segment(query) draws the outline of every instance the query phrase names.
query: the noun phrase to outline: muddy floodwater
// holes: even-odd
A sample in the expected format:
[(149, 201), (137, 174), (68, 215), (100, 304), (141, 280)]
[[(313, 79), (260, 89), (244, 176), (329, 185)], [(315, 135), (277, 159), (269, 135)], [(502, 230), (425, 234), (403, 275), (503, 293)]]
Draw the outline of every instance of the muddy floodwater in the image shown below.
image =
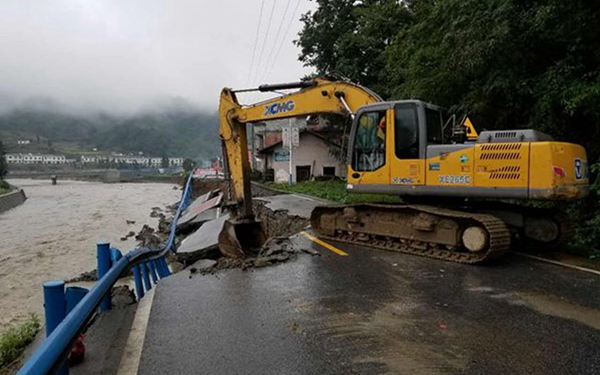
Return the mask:
[(130, 231), (138, 233), (144, 224), (157, 228), (158, 220), (149, 216), (152, 207), (164, 208), (178, 201), (181, 190), (175, 190), (172, 184), (157, 183), (105, 184), (99, 182), (59, 181), (58, 185), (52, 186), (49, 180), (14, 180), (8, 182), (24, 189), (28, 199), (24, 204), (0, 215), (0, 333), (9, 325), (22, 319), (30, 312), (35, 312), (42, 318), (42, 285), (45, 281), (67, 279), (96, 268), (96, 243), (104, 239), (125, 252), (137, 245), (133, 237), (125, 241), (119, 240)]

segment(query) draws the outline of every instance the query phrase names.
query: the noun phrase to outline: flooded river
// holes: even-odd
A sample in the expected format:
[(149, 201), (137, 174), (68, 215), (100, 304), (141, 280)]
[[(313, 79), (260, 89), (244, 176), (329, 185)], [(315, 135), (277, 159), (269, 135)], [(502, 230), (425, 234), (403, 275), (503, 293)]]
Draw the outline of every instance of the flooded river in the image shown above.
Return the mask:
[[(104, 184), (99, 182), (59, 181), (58, 185), (52, 186), (49, 180), (14, 180), (9, 182), (24, 189), (28, 199), (24, 204), (0, 215), (0, 302), (0, 333), (9, 325), (20, 320), (30, 312), (36, 312), (42, 318), (42, 285), (45, 281), (71, 278), (96, 268), (96, 242), (105, 240), (125, 252), (135, 247), (136, 243), (134, 238), (124, 241), (119, 240), (130, 231), (138, 232), (145, 223), (157, 228), (158, 219), (148, 217), (153, 206), (163, 208), (178, 201), (180, 190), (174, 190), (172, 184), (159, 183)], [(135, 221), (135, 224), (128, 224), (126, 220)]]

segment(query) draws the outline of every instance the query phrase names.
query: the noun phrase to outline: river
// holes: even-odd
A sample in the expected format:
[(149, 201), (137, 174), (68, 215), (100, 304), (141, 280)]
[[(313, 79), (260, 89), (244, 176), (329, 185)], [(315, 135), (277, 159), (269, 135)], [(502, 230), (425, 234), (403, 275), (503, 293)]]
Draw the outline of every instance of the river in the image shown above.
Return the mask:
[[(119, 240), (130, 231), (138, 233), (144, 224), (157, 228), (158, 220), (149, 216), (152, 207), (164, 208), (178, 201), (181, 190), (175, 190), (172, 184), (157, 183), (104, 184), (99, 182), (61, 181), (53, 187), (49, 180), (29, 180), (13, 179), (8, 182), (23, 189), (28, 198), (24, 204), (0, 215), (0, 302), (0, 333), (8, 326), (21, 320), (33, 311), (43, 318), (42, 284), (46, 281), (67, 279), (96, 268), (96, 242), (105, 240), (125, 252), (137, 246), (134, 237), (126, 241)], [(135, 221), (135, 224), (128, 224), (126, 220)]]

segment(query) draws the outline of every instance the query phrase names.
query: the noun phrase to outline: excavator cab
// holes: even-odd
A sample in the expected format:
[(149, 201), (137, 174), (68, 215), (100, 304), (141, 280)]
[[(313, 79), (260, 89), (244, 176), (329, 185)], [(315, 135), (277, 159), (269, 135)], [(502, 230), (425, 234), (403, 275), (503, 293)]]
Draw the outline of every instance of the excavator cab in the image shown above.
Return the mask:
[(350, 162), (348, 176), (349, 188), (359, 188), (370, 185), (377, 188), (383, 192), (389, 192), (390, 184), (397, 185), (423, 185), (425, 181), (425, 161), (428, 145), (444, 143), (442, 116), (438, 107), (416, 100), (378, 103), (362, 107), (357, 113), (352, 131), (348, 158)]

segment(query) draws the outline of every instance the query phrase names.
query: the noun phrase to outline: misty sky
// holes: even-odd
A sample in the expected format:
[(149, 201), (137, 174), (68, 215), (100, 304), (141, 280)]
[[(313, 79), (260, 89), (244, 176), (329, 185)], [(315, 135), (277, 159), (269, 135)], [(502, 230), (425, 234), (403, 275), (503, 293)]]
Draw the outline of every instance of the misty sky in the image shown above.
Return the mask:
[[(106, 111), (118, 113), (129, 113), (159, 106), (176, 98), (182, 98), (203, 109), (216, 109), (220, 89), (224, 86), (240, 88), (267, 82), (285, 82), (295, 80), (311, 71), (297, 60), (299, 49), (291, 43), (301, 28), (299, 16), (315, 6), (308, 0), (142, 0), (1, 0), (0, 5), (0, 109), (32, 102), (41, 102), (48, 98), (73, 111)], [(261, 28), (256, 50), (254, 46), (261, 8), (263, 3)], [(255, 55), (253, 69), (250, 73), (253, 51)], [(269, 31), (266, 45), (264, 43), (267, 27)]]

